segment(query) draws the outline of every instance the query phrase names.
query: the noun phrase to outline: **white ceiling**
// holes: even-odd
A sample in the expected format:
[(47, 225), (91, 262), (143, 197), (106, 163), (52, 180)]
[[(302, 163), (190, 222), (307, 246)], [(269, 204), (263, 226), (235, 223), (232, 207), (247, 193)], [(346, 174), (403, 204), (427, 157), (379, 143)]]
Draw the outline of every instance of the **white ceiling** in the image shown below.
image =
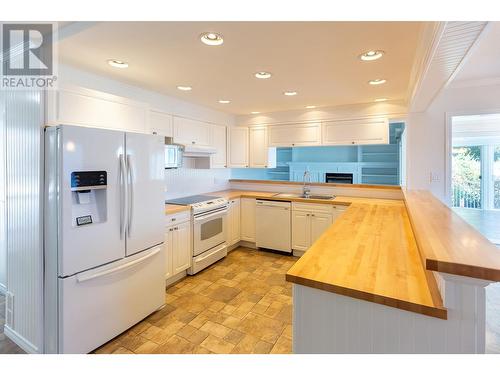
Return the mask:
[(490, 78), (496, 78), (500, 77), (500, 22), (489, 22), (489, 28), (479, 41), (477, 46), (472, 50), (462, 69), (456, 76), (454, 81), (476, 80)]
[[(252, 111), (267, 112), (300, 109), (307, 105), (328, 106), (373, 102), (374, 98), (385, 97), (396, 100), (407, 99), (409, 79), (422, 23), (418, 22), (105, 22), (95, 24), (63, 39), (58, 46), (61, 62), (195, 103), (234, 114), (247, 114)], [(223, 46), (206, 46), (199, 41), (199, 35), (206, 31), (214, 31), (224, 34)], [(372, 48), (386, 51), (384, 58), (371, 62), (363, 62), (358, 59), (359, 54)], [(112, 68), (105, 62), (109, 59), (125, 60), (130, 64), (128, 69)], [(273, 78), (266, 80), (256, 79), (253, 74), (261, 70), (273, 72)], [(386, 77), (387, 84), (376, 86), (367, 85), (367, 80)], [(176, 90), (176, 85), (190, 85), (194, 89), (188, 93)], [(282, 93), (286, 90), (297, 90), (299, 95), (286, 98)], [(229, 99), (232, 103), (224, 105), (217, 103), (219, 99)]]

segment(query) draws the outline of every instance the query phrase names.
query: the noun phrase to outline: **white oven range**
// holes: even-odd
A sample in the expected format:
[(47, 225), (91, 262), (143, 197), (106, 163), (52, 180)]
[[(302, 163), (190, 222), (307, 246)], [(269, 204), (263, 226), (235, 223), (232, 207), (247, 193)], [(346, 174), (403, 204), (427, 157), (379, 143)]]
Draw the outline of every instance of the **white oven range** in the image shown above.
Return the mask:
[(227, 224), (228, 201), (224, 198), (209, 196), (199, 195), (170, 200), (166, 202), (170, 204), (187, 205), (191, 205), (192, 215), (192, 251), (193, 257), (191, 266), (188, 270), (188, 274), (193, 275), (226, 256), (227, 252), (226, 232)]

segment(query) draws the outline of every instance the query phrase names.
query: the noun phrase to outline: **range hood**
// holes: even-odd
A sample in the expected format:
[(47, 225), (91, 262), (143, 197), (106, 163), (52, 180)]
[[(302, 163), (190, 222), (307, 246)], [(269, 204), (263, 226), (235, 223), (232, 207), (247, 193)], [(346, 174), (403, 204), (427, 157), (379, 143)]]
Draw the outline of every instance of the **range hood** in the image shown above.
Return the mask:
[(184, 145), (184, 157), (208, 157), (211, 155), (216, 153), (216, 148), (208, 146), (205, 146), (193, 144), (188, 144)]

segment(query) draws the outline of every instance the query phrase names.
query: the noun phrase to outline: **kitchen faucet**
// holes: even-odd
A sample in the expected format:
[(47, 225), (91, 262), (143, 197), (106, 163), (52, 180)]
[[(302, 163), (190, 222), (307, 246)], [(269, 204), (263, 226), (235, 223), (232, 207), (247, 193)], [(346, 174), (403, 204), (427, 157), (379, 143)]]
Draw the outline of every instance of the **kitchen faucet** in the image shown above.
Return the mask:
[[(308, 170), (307, 169), (304, 173), (303, 178), (303, 192), (302, 192), (305, 197), (308, 197), (310, 194), (310, 185), (311, 181), (310, 178), (310, 174)], [(307, 187), (306, 185), (307, 182)]]

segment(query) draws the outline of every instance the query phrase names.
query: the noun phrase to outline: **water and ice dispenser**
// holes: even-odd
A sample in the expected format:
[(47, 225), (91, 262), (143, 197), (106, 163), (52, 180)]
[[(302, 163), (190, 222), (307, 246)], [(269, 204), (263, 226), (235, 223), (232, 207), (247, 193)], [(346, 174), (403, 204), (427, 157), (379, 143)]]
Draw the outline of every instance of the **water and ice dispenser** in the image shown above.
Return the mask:
[(71, 173), (72, 209), (72, 214), (73, 226), (80, 226), (104, 222), (106, 221), (107, 205), (106, 189), (107, 189), (107, 171), (77, 171)]

